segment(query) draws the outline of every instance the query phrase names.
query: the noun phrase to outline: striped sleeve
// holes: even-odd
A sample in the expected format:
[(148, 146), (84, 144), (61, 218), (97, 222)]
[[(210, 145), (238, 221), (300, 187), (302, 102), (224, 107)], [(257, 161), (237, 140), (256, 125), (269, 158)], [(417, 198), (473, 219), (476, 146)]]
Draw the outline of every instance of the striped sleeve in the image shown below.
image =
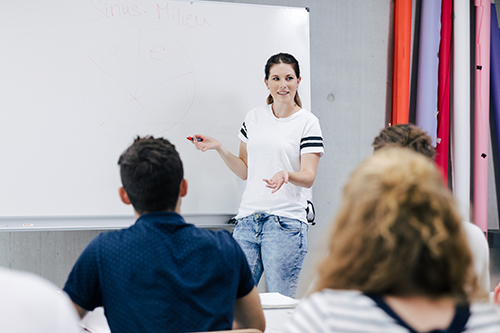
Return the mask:
[(324, 153), (323, 137), (319, 123), (316, 117), (313, 121), (308, 123), (306, 127), (300, 142), (300, 155), (311, 153), (319, 153), (322, 157)]
[(238, 133), (238, 138), (245, 143), (248, 143), (248, 139), (249, 135), (247, 127), (248, 122), (249, 123), (251, 123), (251, 112), (250, 112), (248, 113), (247, 113)]
[(301, 154), (308, 153), (312, 153), (323, 152), (323, 138), (320, 136), (310, 136), (308, 137), (303, 137), (301, 140), (300, 148), (301, 150)]
[(247, 130), (245, 122), (243, 122), (241, 128), (240, 127), (240, 131), (239, 135), (243, 137), (244, 139), (248, 140), (248, 130)]

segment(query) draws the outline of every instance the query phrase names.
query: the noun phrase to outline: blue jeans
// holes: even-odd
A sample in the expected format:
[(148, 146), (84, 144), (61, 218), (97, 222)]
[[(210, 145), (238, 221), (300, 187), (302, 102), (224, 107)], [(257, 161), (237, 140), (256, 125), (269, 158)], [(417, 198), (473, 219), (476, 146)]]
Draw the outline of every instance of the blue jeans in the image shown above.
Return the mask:
[(307, 243), (308, 225), (298, 220), (262, 213), (256, 213), (237, 220), (234, 229), (233, 236), (239, 244), (246, 256), (256, 284), (260, 281), (263, 272), (265, 271), (267, 288), (269, 292), (278, 292), (286, 296), (295, 297), (299, 276), (308, 247)]

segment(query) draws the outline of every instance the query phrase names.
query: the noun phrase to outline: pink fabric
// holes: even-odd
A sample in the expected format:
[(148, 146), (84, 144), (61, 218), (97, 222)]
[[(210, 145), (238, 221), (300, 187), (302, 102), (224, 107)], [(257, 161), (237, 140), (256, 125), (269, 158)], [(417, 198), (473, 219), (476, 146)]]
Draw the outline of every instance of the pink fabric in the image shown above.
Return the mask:
[(475, 0), (476, 10), (476, 58), (475, 81), (475, 112), (474, 145), (474, 210), (473, 208), (474, 223), (485, 232), (487, 232), (488, 220), (487, 222), (488, 200), (488, 165), (489, 153), (488, 149), (489, 143), (489, 124), (490, 60), (490, 30), (491, 4), (490, 0)]
[(438, 87), (438, 126), (437, 135), (436, 156), (435, 161), (442, 174), (442, 176), (446, 184), (448, 183), (449, 140), (450, 116), (450, 73), (451, 69), (450, 65), (451, 53), (452, 14), (452, 0), (442, 0), (441, 23), (441, 41), (439, 51)]

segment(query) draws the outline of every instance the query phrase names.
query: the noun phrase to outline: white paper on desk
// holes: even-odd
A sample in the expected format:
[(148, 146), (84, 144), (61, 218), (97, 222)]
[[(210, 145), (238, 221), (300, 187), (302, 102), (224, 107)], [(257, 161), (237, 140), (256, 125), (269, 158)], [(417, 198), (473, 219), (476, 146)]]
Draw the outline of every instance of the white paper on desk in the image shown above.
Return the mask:
[(101, 307), (99, 307), (88, 313), (81, 321), (81, 325), (84, 329), (84, 332), (99, 333), (111, 333), (104, 313), (104, 309)]
[(296, 307), (299, 301), (290, 297), (288, 297), (276, 292), (270, 293), (260, 293), (260, 298), (263, 309), (284, 308), (292, 308)]

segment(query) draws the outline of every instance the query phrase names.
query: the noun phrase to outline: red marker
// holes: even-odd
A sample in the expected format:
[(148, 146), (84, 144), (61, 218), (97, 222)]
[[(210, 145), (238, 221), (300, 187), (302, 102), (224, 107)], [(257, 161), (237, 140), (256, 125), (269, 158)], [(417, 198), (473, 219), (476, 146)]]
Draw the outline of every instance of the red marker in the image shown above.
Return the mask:
[(204, 141), (202, 139), (197, 137), (197, 138), (194, 138), (190, 136), (188, 136), (187, 139), (191, 141), (194, 141), (194, 139), (198, 140), (196, 141), (199, 142)]

